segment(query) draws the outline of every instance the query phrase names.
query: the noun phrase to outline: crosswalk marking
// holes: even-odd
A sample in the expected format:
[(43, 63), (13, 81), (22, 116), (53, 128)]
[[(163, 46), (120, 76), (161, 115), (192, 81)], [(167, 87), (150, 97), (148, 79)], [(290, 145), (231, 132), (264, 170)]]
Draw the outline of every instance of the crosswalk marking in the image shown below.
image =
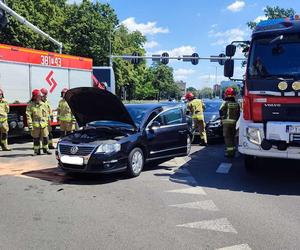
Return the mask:
[(229, 172), (232, 166), (232, 164), (230, 163), (221, 163), (216, 171), (217, 173), (226, 174)]
[(185, 183), (191, 185), (195, 185), (193, 186), (197, 185), (197, 183), (195, 179), (193, 178), (195, 177), (189, 176), (173, 176), (169, 178), (171, 179), (169, 180), (180, 183)]
[(204, 210), (213, 211), (219, 211), (219, 210), (212, 200), (203, 200), (205, 201), (201, 201), (186, 203), (180, 204), (170, 205), (168, 205), (172, 207), (183, 208), (200, 209)]
[(251, 250), (251, 249), (248, 244), (239, 244), (241, 245), (236, 245), (228, 247), (220, 248), (216, 250)]
[(177, 225), (177, 227), (191, 228), (196, 229), (200, 229), (216, 231), (220, 232), (233, 233), (237, 234), (237, 232), (230, 223), (227, 218), (219, 218), (221, 219), (212, 220), (208, 220), (196, 222), (188, 223), (187, 224)]
[(206, 194), (203, 188), (201, 187), (193, 187), (189, 188), (181, 189), (169, 190), (165, 192), (174, 193), (187, 194), (191, 194), (206, 195)]
[(190, 175), (190, 173), (187, 168), (180, 168), (175, 171), (176, 175), (177, 173), (182, 174)]

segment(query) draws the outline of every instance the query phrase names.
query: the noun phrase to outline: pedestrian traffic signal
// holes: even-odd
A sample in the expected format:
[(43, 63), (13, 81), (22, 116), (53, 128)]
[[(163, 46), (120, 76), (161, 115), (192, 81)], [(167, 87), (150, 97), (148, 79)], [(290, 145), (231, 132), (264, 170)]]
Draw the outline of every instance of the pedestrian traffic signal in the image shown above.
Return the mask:
[(134, 52), (132, 55), (134, 58), (131, 59), (131, 63), (136, 65), (140, 63), (142, 59), (140, 58), (136, 58), (140, 56), (141, 55), (137, 52)]
[[(4, 10), (0, 8), (0, 29), (5, 28), (8, 22), (6, 14)], [(0, 0), (1, 2), (5, 3), (4, 0)]]
[(191, 61), (193, 65), (197, 65), (199, 62), (199, 57), (198, 53), (193, 53), (192, 56), (194, 59), (191, 60)]
[(165, 51), (162, 55), (161, 63), (167, 65), (169, 62), (169, 54), (166, 52)]

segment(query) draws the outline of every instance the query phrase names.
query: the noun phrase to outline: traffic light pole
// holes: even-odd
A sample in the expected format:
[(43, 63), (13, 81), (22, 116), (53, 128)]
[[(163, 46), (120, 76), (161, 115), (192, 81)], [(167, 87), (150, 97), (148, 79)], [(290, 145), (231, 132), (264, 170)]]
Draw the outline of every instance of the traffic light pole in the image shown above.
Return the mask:
[(37, 27), (28, 21), (6, 5), (6, 4), (1, 1), (0, 2), (0, 8), (4, 10), (6, 12), (14, 17), (21, 23), (25, 25), (37, 33), (41, 35), (49, 40), (55, 44), (59, 47), (59, 53), (62, 53), (62, 49), (63, 45), (62, 43), (58, 41), (53, 38), (48, 34), (41, 30)]
[[(180, 61), (181, 60), (185, 61), (189, 61), (189, 62), (194, 59), (197, 60), (222, 60), (231, 59), (228, 57), (229, 58), (223, 57), (199, 57), (183, 56), (179, 56), (175, 57), (169, 56), (168, 59), (172, 60), (176, 60)], [(117, 58), (121, 58), (125, 60), (138, 59), (151, 59), (154, 61), (158, 61), (166, 58), (167, 57), (159, 56), (161, 55), (155, 56), (141, 56), (123, 55), (122, 56), (116, 55), (112, 55), (110, 56), (112, 59)], [(230, 58), (237, 61), (244, 61), (247, 59), (245, 58)]]

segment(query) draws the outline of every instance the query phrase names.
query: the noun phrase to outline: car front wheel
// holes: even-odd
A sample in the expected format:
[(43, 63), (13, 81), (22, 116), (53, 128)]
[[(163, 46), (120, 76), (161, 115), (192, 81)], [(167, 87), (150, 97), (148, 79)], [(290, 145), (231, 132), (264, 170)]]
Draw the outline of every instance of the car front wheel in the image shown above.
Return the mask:
[(143, 151), (139, 148), (134, 148), (130, 153), (128, 159), (128, 163), (127, 172), (130, 177), (136, 177), (140, 175), (140, 174), (143, 169), (145, 160), (144, 161), (144, 156)]

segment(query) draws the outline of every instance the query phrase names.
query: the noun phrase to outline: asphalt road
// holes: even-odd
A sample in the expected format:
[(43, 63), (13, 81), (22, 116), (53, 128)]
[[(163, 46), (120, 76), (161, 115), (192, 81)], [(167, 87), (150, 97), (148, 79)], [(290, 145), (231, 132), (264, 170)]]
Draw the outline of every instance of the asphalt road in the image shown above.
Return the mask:
[(223, 158), (223, 145), (213, 145), (205, 148), (193, 147), (193, 154), (188, 158), (177, 158), (156, 167), (148, 167), (138, 178), (128, 179), (122, 174), (93, 176), (69, 177), (56, 168), (55, 156), (32, 157), (31, 143), (16, 140), (12, 146), (15, 150), (8, 153), (0, 152), (0, 249), (221, 249), (299, 249), (300, 243), (299, 233), (300, 229), (300, 173), (299, 162), (287, 161), (263, 161), (250, 173), (244, 170), (241, 156), (229, 161)]

